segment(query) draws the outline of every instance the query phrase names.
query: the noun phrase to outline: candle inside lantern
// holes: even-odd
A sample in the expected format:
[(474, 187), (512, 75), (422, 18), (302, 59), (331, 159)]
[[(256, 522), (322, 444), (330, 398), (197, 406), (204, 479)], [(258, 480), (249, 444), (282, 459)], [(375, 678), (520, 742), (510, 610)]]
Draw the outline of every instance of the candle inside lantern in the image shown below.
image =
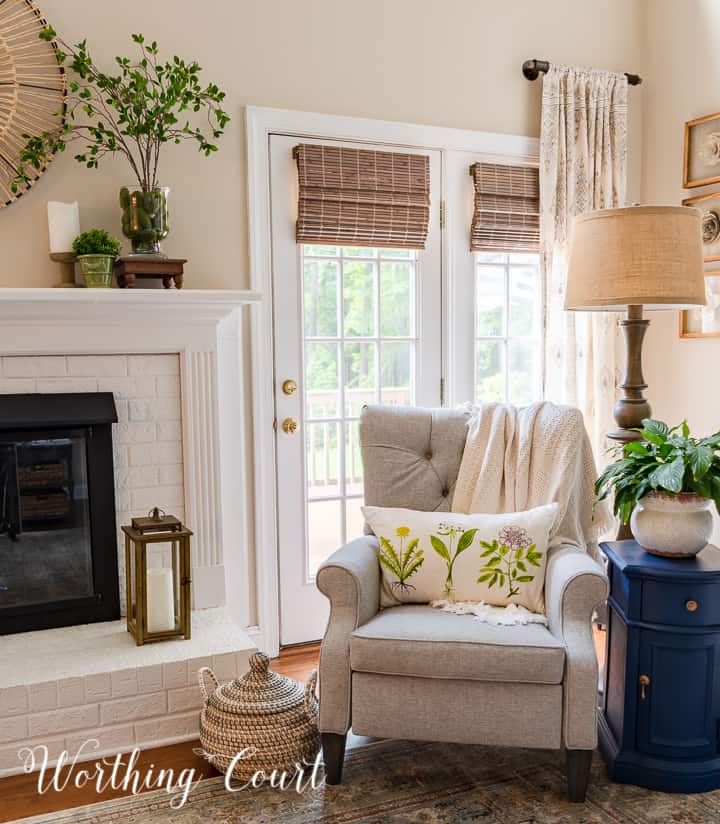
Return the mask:
[(147, 631), (151, 633), (169, 631), (175, 629), (175, 616), (173, 590), (173, 571), (168, 568), (147, 569), (147, 585), (146, 589), (147, 605)]
[(50, 254), (71, 253), (73, 240), (80, 234), (79, 209), (78, 203), (47, 202)]

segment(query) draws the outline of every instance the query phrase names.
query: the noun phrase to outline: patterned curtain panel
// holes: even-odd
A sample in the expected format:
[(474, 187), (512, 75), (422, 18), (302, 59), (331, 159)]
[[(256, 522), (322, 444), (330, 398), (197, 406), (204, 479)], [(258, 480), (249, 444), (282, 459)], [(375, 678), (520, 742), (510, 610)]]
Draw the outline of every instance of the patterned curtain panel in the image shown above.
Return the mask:
[(627, 141), (627, 78), (623, 74), (561, 66), (551, 66), (543, 81), (540, 162), (541, 237), (543, 265), (546, 285), (546, 397), (553, 401), (577, 406), (582, 409), (598, 463), (605, 464), (605, 432), (615, 428), (613, 414), (616, 392), (616, 334), (618, 314), (610, 312), (579, 313), (564, 311), (568, 241), (574, 215), (597, 209), (625, 206)]
[(326, 145), (301, 144), (294, 148), (293, 153), (297, 163), (299, 182), (299, 200), (296, 239), (298, 243), (338, 244), (419, 249), (424, 249), (427, 239), (430, 211), (429, 157), (424, 155), (357, 149)]
[(470, 173), (473, 178), (475, 191), (474, 210), (471, 227), (470, 242), (470, 251), (502, 251), (515, 252), (520, 251), (537, 252), (540, 247), (540, 210), (538, 169), (534, 167), (479, 162), (470, 166)]

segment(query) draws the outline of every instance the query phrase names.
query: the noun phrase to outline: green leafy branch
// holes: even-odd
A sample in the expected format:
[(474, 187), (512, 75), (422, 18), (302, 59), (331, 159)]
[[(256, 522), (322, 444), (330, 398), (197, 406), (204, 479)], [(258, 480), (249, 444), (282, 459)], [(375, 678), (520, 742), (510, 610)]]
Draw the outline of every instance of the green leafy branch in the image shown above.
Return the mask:
[[(459, 555), (470, 547), (478, 530), (475, 528), (465, 531), (460, 527), (450, 524), (439, 524), (438, 529), (438, 534), (449, 539), (447, 544), (437, 535), (431, 535), (430, 539), (433, 549), (447, 564), (447, 574), (444, 589), (444, 593), (447, 598), (451, 598), (454, 590), (453, 573), (454, 566)], [(460, 536), (456, 548), (452, 547), (458, 534)]]
[(664, 422), (646, 418), (640, 431), (641, 439), (613, 448), (614, 453), (619, 458), (607, 467), (594, 484), (600, 502), (614, 492), (613, 511), (626, 524), (635, 504), (652, 490), (673, 494), (695, 493), (705, 498), (713, 499), (720, 512), (720, 432), (701, 439), (692, 438), (686, 421), (671, 428)]
[(393, 582), (392, 587), (400, 589), (404, 594), (416, 588), (406, 581), (421, 567), (424, 561), (424, 554), (422, 549), (418, 549), (419, 538), (411, 539), (404, 549), (404, 538), (408, 536), (407, 527), (400, 527), (397, 531), (400, 542), (400, 548), (397, 552), (392, 543), (385, 537), (380, 537), (381, 550), (379, 554), (379, 562), (399, 580)]
[(539, 568), (543, 553), (536, 550), (536, 545), (522, 546), (514, 549), (496, 539), (491, 542), (479, 541), (484, 550), (481, 554), (481, 558), (488, 558), (481, 570), (477, 583), (487, 583), (490, 588), (498, 585), (502, 587), (508, 586), (507, 596), (511, 597), (518, 594), (520, 590), (517, 584), (533, 582), (534, 574), (528, 574), (528, 565)]
[[(57, 112), (58, 126), (38, 135), (22, 134), (26, 142), (20, 153), (18, 175), (11, 185), (13, 191), (30, 183), (31, 169), (42, 169), (55, 153), (64, 151), (70, 141), (80, 141), (82, 145), (74, 157), (89, 168), (97, 168), (102, 158), (108, 154), (122, 154), (126, 159), (144, 192), (157, 188), (160, 150), (168, 142), (178, 144), (185, 140), (195, 141), (200, 151), (207, 156), (218, 150), (214, 141), (221, 137), (230, 119), (221, 106), (226, 95), (213, 82), (203, 86), (199, 78), (201, 67), (196, 61), (188, 62), (176, 56), (165, 62), (160, 61), (157, 42), (146, 43), (143, 34), (133, 34), (132, 39), (139, 48), (138, 58), (116, 57), (117, 74), (102, 72), (91, 57), (86, 39), (72, 47), (60, 39), (52, 27), (48, 26), (39, 35), (41, 39), (55, 44), (58, 61), (71, 71), (65, 121)], [(191, 122), (190, 117), (203, 112), (205, 116), (203, 128)]]

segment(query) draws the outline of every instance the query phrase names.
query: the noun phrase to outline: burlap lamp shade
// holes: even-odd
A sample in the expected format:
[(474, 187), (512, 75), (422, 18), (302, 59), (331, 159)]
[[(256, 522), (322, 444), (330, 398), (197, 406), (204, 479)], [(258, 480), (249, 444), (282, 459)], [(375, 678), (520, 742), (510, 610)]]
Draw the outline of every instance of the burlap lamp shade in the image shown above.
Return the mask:
[(668, 206), (639, 206), (626, 208), (598, 210), (575, 217), (569, 260), (565, 308), (577, 310), (610, 310), (619, 306), (642, 305), (648, 309), (684, 308), (705, 303), (701, 221), (701, 212), (695, 208)]
[[(571, 310), (614, 310), (627, 306), (627, 317), (619, 322), (626, 341), (626, 367), (620, 387), (623, 393), (613, 409), (618, 429), (608, 434), (609, 438), (622, 443), (640, 439), (642, 420), (651, 416), (651, 408), (643, 393), (647, 387), (642, 372), (642, 342), (650, 320), (643, 319), (643, 309), (674, 309), (705, 304), (701, 217), (700, 210), (682, 206), (637, 206), (626, 208), (598, 210), (575, 217), (569, 257), (565, 308)], [(629, 528), (621, 525), (618, 538), (632, 538)]]

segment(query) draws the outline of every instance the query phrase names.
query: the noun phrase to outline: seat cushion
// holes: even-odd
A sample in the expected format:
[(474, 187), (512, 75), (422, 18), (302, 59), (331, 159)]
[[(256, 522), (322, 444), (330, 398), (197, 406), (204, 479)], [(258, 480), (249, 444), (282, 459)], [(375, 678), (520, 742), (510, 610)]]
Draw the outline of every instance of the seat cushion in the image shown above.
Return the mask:
[(558, 684), (562, 682), (565, 658), (564, 645), (540, 624), (497, 626), (474, 620), (473, 616), (452, 614), (423, 605), (404, 605), (383, 610), (368, 622), (354, 631), (351, 637), (351, 667), (352, 671), (432, 678), (547, 684)]

